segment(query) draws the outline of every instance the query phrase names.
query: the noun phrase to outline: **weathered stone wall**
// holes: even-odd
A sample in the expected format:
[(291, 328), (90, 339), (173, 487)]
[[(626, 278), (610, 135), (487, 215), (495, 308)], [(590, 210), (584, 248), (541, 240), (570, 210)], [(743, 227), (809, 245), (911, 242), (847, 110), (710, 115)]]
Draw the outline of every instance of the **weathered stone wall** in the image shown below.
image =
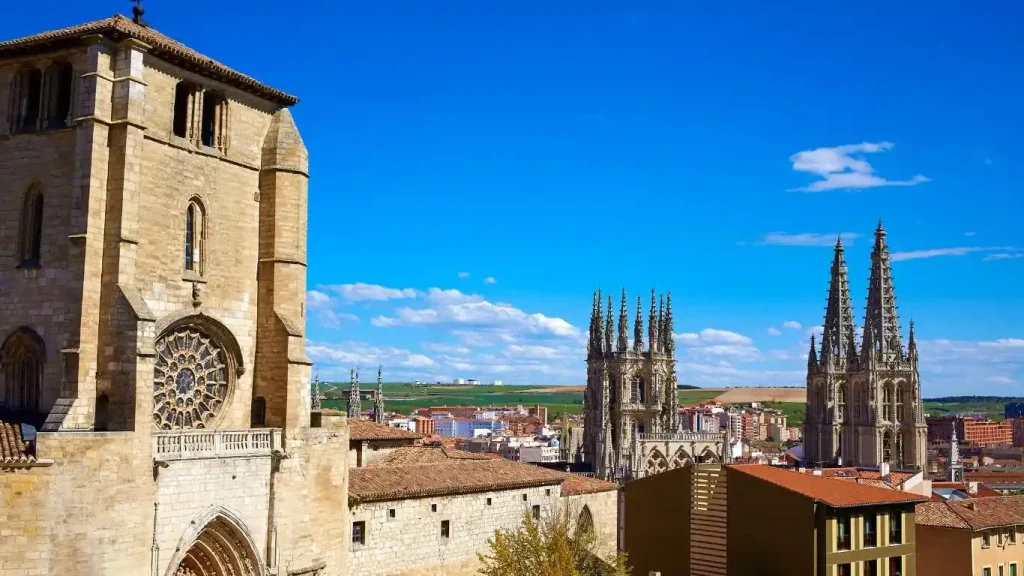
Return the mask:
[(266, 550), (271, 462), (271, 456), (169, 461), (167, 467), (158, 469), (157, 487), (158, 518), (157, 536), (160, 552), (159, 573), (164, 574), (179, 544), (187, 549), (191, 542), (179, 542), (192, 522), (213, 508), (222, 507), (238, 517), (259, 551)]
[(566, 496), (562, 497), (562, 505), (567, 508), (572, 518), (578, 519), (582, 513), (585, 506), (590, 512), (596, 537), (597, 554), (604, 559), (609, 559), (617, 553), (618, 541), (618, 490)]
[[(479, 565), (475, 554), (488, 552), (487, 540), (492, 537), (496, 529), (511, 529), (521, 524), (524, 512), (536, 505), (540, 505), (542, 518), (552, 514), (560, 502), (560, 485), (548, 486), (431, 498), (422, 498), (361, 504), (351, 508), (351, 522), (364, 521), (366, 525), (365, 545), (351, 543), (351, 538), (342, 544), (349, 550), (351, 574), (380, 575), (474, 574)], [(444, 519), (449, 521), (449, 539), (441, 538), (441, 523)], [(390, 518), (389, 509), (395, 509), (395, 518)], [(489, 497), (492, 505), (486, 505)], [(436, 512), (431, 509), (436, 504)]]
[(153, 530), (153, 505), (156, 485), (153, 481), (150, 440), (131, 433), (62, 432), (38, 434), (39, 456), (55, 461), (52, 466), (0, 472), (0, 553), (0, 573), (23, 576), (148, 574)]

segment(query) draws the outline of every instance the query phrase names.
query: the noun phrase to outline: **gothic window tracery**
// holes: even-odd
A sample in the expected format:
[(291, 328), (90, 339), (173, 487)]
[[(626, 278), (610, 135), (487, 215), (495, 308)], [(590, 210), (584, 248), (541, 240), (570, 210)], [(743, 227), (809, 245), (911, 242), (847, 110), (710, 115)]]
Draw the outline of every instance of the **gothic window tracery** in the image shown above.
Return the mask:
[(32, 185), (26, 193), (22, 207), (19, 246), (19, 267), (38, 267), (41, 259), (41, 239), (43, 208), (43, 196), (38, 185)]
[(8, 337), (0, 350), (0, 376), (3, 380), (3, 395), (0, 404), (13, 411), (38, 411), (43, 380), (44, 352), (42, 340), (36, 333), (26, 328), (21, 328)]
[(154, 425), (162, 430), (180, 429), (209, 428), (221, 413), (228, 391), (228, 373), (224, 352), (207, 336), (192, 327), (171, 332), (157, 340), (155, 347), (157, 356), (154, 373)]
[(891, 463), (893, 455), (892, 451), (893, 435), (891, 431), (887, 430), (883, 433), (882, 442), (882, 462)]
[(842, 422), (847, 419), (846, 406), (846, 388), (845, 383), (840, 383), (837, 388), (837, 409), (839, 417), (839, 421)]
[(205, 253), (206, 223), (205, 211), (201, 203), (198, 199), (193, 198), (188, 204), (186, 211), (185, 240), (184, 253), (184, 269), (202, 275), (204, 271)]
[(644, 467), (645, 476), (656, 474), (666, 471), (668, 468), (668, 463), (664, 455), (656, 448), (647, 456)]
[(882, 403), (883, 411), (883, 419), (890, 422), (893, 421), (893, 392), (892, 387), (888, 384), (883, 384), (883, 391)]
[(895, 389), (895, 406), (894, 411), (895, 419), (899, 420), (903, 420), (903, 409), (904, 391), (904, 387), (896, 384)]

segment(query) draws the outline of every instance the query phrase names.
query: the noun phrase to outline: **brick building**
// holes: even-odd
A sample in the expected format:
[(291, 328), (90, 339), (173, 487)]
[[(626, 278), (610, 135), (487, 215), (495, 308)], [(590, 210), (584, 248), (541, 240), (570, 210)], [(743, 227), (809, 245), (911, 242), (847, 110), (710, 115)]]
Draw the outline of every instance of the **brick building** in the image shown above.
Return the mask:
[(309, 362), (304, 351), (306, 273), (307, 151), (288, 109), (297, 99), (200, 54), (142, 23), (140, 7), (135, 19), (119, 16), (0, 43), (0, 375), (0, 427), (15, 441), (0, 460), (0, 517), (4, 530), (0, 572), (22, 575), (210, 574), (209, 566), (241, 576), (280, 574), (334, 576), (348, 574), (346, 551), (338, 545), (347, 538), (347, 435), (344, 417), (326, 414), (311, 418)]
[(963, 443), (979, 446), (1013, 444), (1013, 425), (1011, 421), (1002, 422), (972, 418), (966, 418), (954, 416), (945, 416), (941, 417), (929, 417), (926, 421), (928, 429), (928, 441), (950, 442), (955, 427), (958, 440)]

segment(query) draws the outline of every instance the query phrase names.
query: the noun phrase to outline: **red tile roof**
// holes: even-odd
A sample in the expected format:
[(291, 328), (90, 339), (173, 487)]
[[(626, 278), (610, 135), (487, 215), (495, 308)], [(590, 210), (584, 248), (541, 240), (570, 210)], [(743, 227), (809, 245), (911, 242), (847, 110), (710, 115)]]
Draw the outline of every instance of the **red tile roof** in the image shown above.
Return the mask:
[(12, 40), (0, 42), (0, 58), (25, 55), (63, 47), (78, 42), (84, 37), (92, 35), (102, 35), (117, 41), (127, 38), (138, 40), (150, 46), (149, 54), (222, 81), (282, 105), (289, 106), (299, 102), (296, 97), (261, 83), (226, 66), (174, 40), (152, 28), (137, 24), (125, 16), (119, 14), (109, 18)]
[(366, 502), (461, 494), (561, 484), (561, 495), (575, 495), (614, 490), (618, 488), (615, 484), (527, 464), (513, 462), (489, 455), (469, 453), (445, 447), (404, 447), (397, 449), (384, 459), (376, 461), (365, 467), (350, 470), (349, 495), (356, 502)]
[(916, 505), (916, 524), (921, 525), (948, 528), (979, 530), (1024, 524), (1024, 494), (1015, 496), (1008, 496), (937, 502), (928, 502)]
[(24, 441), (21, 430), (20, 424), (8, 422), (0, 421), (0, 465), (9, 464), (28, 464), (36, 460), (31, 446)]
[(372, 421), (361, 419), (348, 419), (349, 436), (351, 441), (379, 440), (416, 440), (424, 438), (424, 435), (406, 430), (372, 422)]
[[(952, 489), (960, 491), (969, 498), (978, 498), (1001, 497), (1001, 493), (981, 483), (977, 483), (977, 489), (975, 493), (970, 493), (966, 482), (942, 482), (932, 481), (932, 490), (941, 489)], [(933, 494), (933, 500), (940, 501), (945, 501), (940, 496)]]
[(731, 469), (771, 483), (833, 507), (848, 507), (869, 505), (920, 502), (926, 500), (924, 496), (839, 479), (798, 472), (764, 465), (746, 464), (729, 466)]

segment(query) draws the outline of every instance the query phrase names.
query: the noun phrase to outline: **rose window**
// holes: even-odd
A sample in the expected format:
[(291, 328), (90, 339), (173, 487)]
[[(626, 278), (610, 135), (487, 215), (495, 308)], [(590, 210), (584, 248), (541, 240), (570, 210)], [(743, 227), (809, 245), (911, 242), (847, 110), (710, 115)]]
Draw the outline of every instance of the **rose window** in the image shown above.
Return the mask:
[(219, 414), (226, 399), (228, 388), (224, 353), (206, 336), (194, 330), (176, 331), (156, 341), (156, 356), (154, 382), (154, 425), (161, 430), (208, 428)]

